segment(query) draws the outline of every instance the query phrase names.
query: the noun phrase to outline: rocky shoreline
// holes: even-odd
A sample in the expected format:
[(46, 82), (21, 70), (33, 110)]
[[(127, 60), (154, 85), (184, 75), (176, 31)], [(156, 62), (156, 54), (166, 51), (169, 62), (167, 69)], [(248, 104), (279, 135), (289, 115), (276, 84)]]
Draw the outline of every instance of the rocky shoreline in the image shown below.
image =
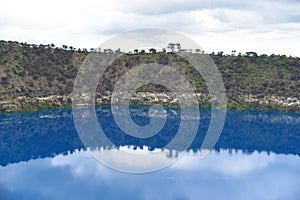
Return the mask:
[[(9, 98), (0, 98), (0, 113), (6, 113), (24, 111), (33, 111), (41, 109), (55, 108), (72, 107), (72, 94), (66, 95), (61, 95), (49, 94), (51, 95), (28, 96), (22, 95)], [(227, 100), (227, 109), (248, 110), (248, 109), (261, 110), (286, 111), (300, 112), (300, 99), (293, 97), (266, 96), (260, 97), (253, 95), (247, 95), (243, 96), (238, 96)], [(157, 104), (164, 106), (180, 106), (178, 97), (174, 93), (168, 92), (159, 92), (155, 93), (149, 92), (139, 92), (130, 97), (130, 104), (143, 105), (147, 106)], [(211, 102), (215, 99), (208, 94), (198, 93), (194, 93), (194, 97), (198, 99), (199, 107), (211, 107)], [(96, 105), (102, 105), (111, 104), (111, 98), (110, 94), (106, 95), (101, 95), (97, 94), (95, 99)], [(124, 103), (118, 99), (114, 99), (114, 103), (119, 104)]]

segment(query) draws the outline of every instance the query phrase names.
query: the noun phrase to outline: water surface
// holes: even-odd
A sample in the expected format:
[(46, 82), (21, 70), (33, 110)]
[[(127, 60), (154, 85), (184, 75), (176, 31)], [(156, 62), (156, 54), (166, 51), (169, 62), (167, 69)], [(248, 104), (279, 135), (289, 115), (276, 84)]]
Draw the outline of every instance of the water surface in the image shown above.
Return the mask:
[[(171, 166), (152, 173), (142, 174), (129, 174), (116, 171), (105, 166), (96, 161), (86, 150), (79, 138), (75, 129), (70, 109), (57, 109), (26, 113), (5, 114), (0, 116), (0, 199), (126, 199), (202, 199), (255, 199), (300, 199), (300, 114), (257, 111), (228, 111), (223, 131), (215, 147), (209, 156), (204, 159), (199, 159), (200, 155), (199, 151), (210, 119), (210, 110), (201, 110), (201, 121), (197, 135), (194, 141), (183, 157)], [(162, 131), (156, 136), (141, 140), (127, 135), (117, 128), (112, 119), (109, 106), (97, 107), (98, 118), (108, 137), (113, 141), (115, 146), (133, 151), (153, 151), (164, 147), (175, 135), (179, 124), (180, 110), (173, 108), (168, 111), (169, 120)], [(142, 125), (149, 123), (149, 119), (146, 113), (148, 107), (133, 107), (132, 116), (136, 123)], [(175, 149), (165, 156), (176, 157), (176, 151), (181, 151)], [(107, 146), (100, 148), (104, 151), (109, 151), (112, 147)]]

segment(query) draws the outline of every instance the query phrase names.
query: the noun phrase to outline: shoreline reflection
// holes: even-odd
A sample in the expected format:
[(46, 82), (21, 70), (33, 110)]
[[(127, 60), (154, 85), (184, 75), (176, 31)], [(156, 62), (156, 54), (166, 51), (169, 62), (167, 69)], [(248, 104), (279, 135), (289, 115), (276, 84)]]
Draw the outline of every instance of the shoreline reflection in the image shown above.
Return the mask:
[[(66, 154), (77, 149), (85, 149), (77, 134), (72, 117), (71, 109), (57, 109), (26, 113), (17, 113), (0, 115), (0, 166), (5, 166), (11, 163), (17, 163), (21, 161), (26, 161), (39, 158), (52, 157), (59, 154)], [(227, 111), (227, 116), (222, 133), (217, 143), (214, 148), (217, 152), (221, 149), (236, 149), (241, 150), (245, 153), (250, 153), (256, 151), (260, 152), (265, 151), (280, 154), (289, 154), (300, 155), (300, 113), (288, 113), (257, 111)], [(135, 149), (146, 149), (151, 153), (153, 150), (162, 148), (173, 138), (176, 133), (180, 117), (180, 110), (171, 107), (169, 111), (170, 123), (166, 123), (166, 127), (163, 132), (154, 137), (148, 139), (140, 140), (122, 133), (114, 124), (109, 106), (102, 106), (97, 108), (97, 112), (99, 119), (104, 127), (107, 137), (112, 139), (114, 146), (103, 145), (99, 144), (96, 148), (102, 148), (107, 150), (115, 148), (128, 147)], [(210, 109), (201, 109), (201, 114), (200, 123), (196, 137), (188, 150), (196, 152), (201, 148), (202, 142), (207, 130), (210, 118)], [(131, 107), (133, 119), (141, 124), (146, 123), (149, 119), (146, 115), (148, 107), (141, 107)], [(182, 151), (179, 149), (165, 149), (166, 151), (175, 152), (168, 156), (176, 156), (176, 152)]]

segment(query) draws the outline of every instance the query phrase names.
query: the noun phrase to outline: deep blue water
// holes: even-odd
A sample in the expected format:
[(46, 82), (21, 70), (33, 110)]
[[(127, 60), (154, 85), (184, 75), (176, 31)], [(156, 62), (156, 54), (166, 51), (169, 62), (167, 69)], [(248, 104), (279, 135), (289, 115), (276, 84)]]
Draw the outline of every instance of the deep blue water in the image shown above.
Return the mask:
[[(96, 161), (86, 150), (78, 135), (74, 125), (71, 109), (57, 109), (26, 113), (17, 113), (0, 115), (0, 199), (92, 199), (291, 199), (300, 200), (300, 113), (288, 113), (257, 111), (228, 111), (222, 133), (213, 150), (206, 158), (200, 159), (200, 149), (210, 121), (211, 112), (205, 109), (201, 110), (201, 116), (197, 134), (193, 142), (182, 157), (172, 165), (161, 170), (144, 174), (130, 174), (117, 171), (109, 168)], [(97, 115), (101, 126), (106, 135), (112, 141), (113, 146), (98, 144), (105, 153), (111, 151), (114, 147), (122, 149), (127, 148), (133, 151), (146, 151), (150, 152), (162, 148), (176, 136), (176, 132), (180, 124), (181, 111), (175, 107), (167, 110), (168, 118), (164, 127), (157, 135), (143, 139), (138, 139), (123, 132), (114, 122), (109, 106), (97, 107)], [(134, 121), (141, 126), (145, 126), (151, 122), (147, 114), (148, 107), (133, 107), (130, 112)], [(166, 156), (175, 157), (180, 150), (175, 148)]]

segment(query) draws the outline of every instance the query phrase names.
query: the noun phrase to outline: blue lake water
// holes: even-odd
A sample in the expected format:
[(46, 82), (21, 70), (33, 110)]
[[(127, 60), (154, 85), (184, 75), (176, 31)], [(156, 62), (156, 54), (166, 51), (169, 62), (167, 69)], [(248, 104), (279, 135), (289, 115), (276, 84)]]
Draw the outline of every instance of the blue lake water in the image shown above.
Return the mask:
[[(208, 128), (211, 112), (205, 109), (201, 110), (201, 116), (197, 134), (193, 142), (182, 157), (169, 167), (151, 173), (139, 174), (131, 174), (120, 172), (105, 166), (89, 154), (80, 139), (74, 125), (71, 109), (56, 109), (34, 112), (0, 115), (0, 200), (29, 199), (33, 200), (54, 199), (289, 199), (300, 200), (300, 114), (259, 111), (228, 111), (222, 133), (214, 148), (209, 155), (202, 159), (200, 150), (203, 139)], [(153, 151), (164, 147), (169, 141), (173, 139), (180, 124), (180, 110), (176, 108), (167, 109), (168, 119), (163, 129), (155, 136), (143, 139), (138, 139), (122, 132), (115, 124), (109, 106), (97, 107), (97, 115), (100, 123), (106, 135), (118, 149), (126, 149), (132, 151)], [(132, 107), (131, 114), (134, 121), (141, 126), (147, 125), (151, 121), (147, 115), (148, 107)], [(166, 157), (175, 157), (181, 149), (174, 148)], [(114, 147), (103, 145), (101, 151), (109, 153)]]

